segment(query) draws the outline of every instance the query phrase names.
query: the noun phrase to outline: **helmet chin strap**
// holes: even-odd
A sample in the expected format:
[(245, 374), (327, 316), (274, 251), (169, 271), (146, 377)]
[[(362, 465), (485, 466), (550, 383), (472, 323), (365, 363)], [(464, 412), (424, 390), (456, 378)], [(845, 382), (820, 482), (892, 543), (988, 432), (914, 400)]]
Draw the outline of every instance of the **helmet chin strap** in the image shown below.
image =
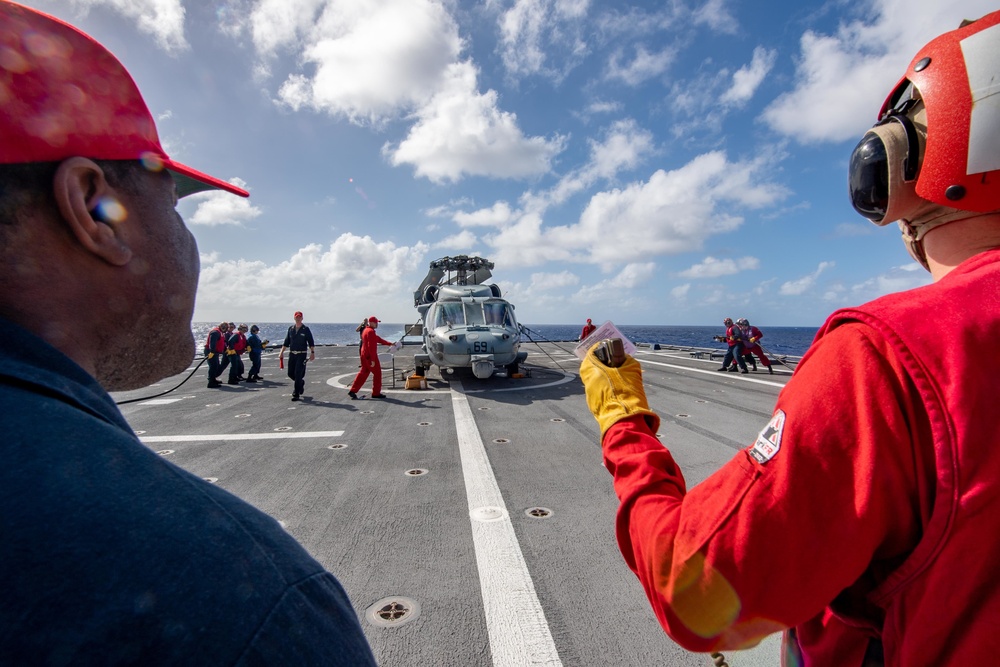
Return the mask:
[(903, 242), (912, 258), (919, 262), (926, 270), (930, 271), (922, 241), (925, 235), (930, 231), (936, 228), (952, 222), (976, 218), (994, 214), (998, 211), (980, 213), (935, 205), (928, 209), (924, 209), (918, 219), (912, 220), (900, 219), (897, 223), (901, 231)]

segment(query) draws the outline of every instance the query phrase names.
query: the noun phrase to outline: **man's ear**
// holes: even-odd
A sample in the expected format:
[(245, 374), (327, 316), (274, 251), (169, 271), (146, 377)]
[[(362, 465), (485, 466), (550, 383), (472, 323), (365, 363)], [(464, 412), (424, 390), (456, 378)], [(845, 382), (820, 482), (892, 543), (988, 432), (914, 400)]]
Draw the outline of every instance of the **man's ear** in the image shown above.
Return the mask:
[(122, 237), (121, 230), (116, 227), (117, 222), (109, 221), (101, 214), (99, 206), (103, 201), (117, 201), (114, 190), (107, 181), (103, 169), (92, 160), (81, 157), (73, 157), (63, 161), (58, 167), (54, 178), (53, 193), (61, 216), (79, 243), (88, 251), (115, 266), (123, 266), (131, 260), (132, 252)]

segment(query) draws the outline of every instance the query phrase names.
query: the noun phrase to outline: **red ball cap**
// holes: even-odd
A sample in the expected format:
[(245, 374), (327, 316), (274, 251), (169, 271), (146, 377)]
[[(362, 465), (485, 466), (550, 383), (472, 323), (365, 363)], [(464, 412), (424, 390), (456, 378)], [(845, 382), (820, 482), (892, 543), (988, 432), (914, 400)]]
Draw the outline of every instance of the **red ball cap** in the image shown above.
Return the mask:
[(303, 317), (303, 313), (300, 311), (296, 311), (293, 316), (295, 318), (301, 318)]
[(377, 317), (373, 316), (370, 316), (368, 319), (369, 322), (373, 322), (378, 323), (380, 322)]
[(105, 48), (89, 36), (59, 19), (5, 0), (0, 1), (0, 164), (56, 162), (75, 156), (101, 160), (140, 160), (151, 170), (166, 168), (174, 177), (180, 197), (206, 190), (219, 189), (245, 197), (250, 196), (247, 191), (170, 159), (161, 146), (153, 119), (135, 83), (123, 65)]

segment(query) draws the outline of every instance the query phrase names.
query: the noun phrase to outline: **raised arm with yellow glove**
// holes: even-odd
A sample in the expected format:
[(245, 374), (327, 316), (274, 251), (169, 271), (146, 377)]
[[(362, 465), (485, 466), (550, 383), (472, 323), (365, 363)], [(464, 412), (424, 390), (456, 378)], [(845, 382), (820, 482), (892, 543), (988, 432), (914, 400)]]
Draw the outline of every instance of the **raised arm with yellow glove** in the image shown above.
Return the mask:
[(594, 355), (599, 343), (589, 349), (580, 367), (581, 379), (585, 387), (587, 404), (599, 425), (602, 439), (609, 428), (622, 419), (639, 415), (643, 416), (653, 433), (656, 433), (659, 427), (660, 419), (649, 407), (642, 382), (642, 372), (640, 364), (631, 356), (626, 356), (623, 364), (618, 367), (608, 367)]

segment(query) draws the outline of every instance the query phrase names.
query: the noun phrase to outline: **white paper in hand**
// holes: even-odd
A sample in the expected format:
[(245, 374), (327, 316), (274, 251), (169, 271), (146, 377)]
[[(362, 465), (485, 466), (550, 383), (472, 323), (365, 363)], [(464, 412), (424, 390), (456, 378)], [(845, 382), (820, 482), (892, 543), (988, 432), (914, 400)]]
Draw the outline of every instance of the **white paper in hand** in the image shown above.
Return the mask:
[(599, 341), (608, 338), (619, 338), (622, 340), (625, 353), (629, 355), (634, 355), (636, 347), (610, 320), (605, 322), (583, 340), (574, 348), (574, 352), (579, 359), (583, 360), (589, 348)]

